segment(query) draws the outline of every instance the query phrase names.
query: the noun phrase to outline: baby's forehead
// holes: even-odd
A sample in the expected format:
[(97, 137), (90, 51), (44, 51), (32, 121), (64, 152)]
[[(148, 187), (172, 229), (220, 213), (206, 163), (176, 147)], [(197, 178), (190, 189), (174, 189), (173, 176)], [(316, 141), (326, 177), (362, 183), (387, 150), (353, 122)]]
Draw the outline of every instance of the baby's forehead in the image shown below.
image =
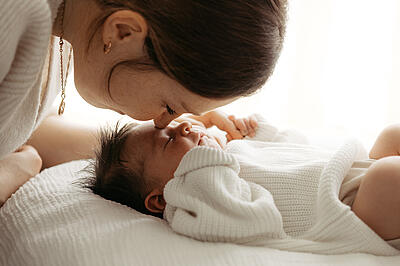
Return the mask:
[(123, 149), (121, 153), (121, 157), (126, 161), (131, 164), (136, 164), (139, 162), (143, 162), (149, 152), (151, 152), (153, 144), (153, 137), (156, 130), (157, 130), (152, 123), (143, 123), (132, 128), (128, 133)]
[(158, 133), (165, 131), (167, 131), (175, 126), (176, 126), (177, 122), (173, 121), (167, 127), (163, 129), (159, 129), (155, 127), (154, 123), (151, 121), (147, 121), (149, 122), (144, 122), (138, 125), (131, 129), (130, 133), (129, 131), (129, 136), (132, 138), (139, 138), (148, 137), (153, 136), (151, 137), (156, 137)]
[(144, 141), (146, 139), (152, 138), (156, 132), (157, 130), (152, 122), (147, 122), (138, 125), (134, 127), (129, 131), (128, 138), (128, 142)]

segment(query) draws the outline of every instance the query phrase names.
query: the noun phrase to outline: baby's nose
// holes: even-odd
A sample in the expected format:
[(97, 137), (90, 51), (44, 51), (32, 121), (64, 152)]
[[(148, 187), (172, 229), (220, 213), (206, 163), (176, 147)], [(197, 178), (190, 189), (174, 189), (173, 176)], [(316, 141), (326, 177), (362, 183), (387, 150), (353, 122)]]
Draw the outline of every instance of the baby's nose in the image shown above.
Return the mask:
[(192, 125), (190, 122), (185, 121), (185, 122), (180, 123), (177, 127), (178, 132), (182, 135), (184, 136), (188, 135), (191, 131)]

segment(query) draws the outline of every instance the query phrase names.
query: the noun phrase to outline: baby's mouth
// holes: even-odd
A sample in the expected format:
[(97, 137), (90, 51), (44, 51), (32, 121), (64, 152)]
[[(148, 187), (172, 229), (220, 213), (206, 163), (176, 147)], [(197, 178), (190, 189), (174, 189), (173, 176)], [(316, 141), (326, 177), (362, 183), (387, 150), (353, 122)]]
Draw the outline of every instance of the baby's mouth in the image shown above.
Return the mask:
[(195, 134), (194, 138), (192, 137), (194, 141), (198, 141), (196, 142), (193, 143), (197, 143), (197, 146), (199, 146), (202, 140), (203, 136), (207, 135), (203, 132), (204, 131), (198, 129), (194, 127), (193, 126), (190, 130), (190, 134), (187, 136), (194, 134)]
[(199, 139), (197, 145), (199, 146), (202, 140), (202, 139), (205, 135), (205, 133), (201, 132), (199, 132)]

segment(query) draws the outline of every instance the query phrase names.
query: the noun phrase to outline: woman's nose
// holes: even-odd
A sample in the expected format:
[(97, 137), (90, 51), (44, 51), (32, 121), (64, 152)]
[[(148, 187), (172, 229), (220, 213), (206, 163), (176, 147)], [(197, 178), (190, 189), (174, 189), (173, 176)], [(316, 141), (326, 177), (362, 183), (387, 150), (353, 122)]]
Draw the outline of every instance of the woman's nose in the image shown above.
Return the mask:
[(182, 134), (180, 135), (185, 136), (189, 134), (191, 130), (192, 126), (193, 125), (189, 122), (185, 122), (187, 121), (183, 122), (182, 122), (176, 127), (177, 133)]
[(156, 128), (162, 129), (169, 125), (170, 122), (176, 118), (176, 116), (168, 114), (169, 113), (164, 112), (158, 117), (153, 119), (154, 123)]

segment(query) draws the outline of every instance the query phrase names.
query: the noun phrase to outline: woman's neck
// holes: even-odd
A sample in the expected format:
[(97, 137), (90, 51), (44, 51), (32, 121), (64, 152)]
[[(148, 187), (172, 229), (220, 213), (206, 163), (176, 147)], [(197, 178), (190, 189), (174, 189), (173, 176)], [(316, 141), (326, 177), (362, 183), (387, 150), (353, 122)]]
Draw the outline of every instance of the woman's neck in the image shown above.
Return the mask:
[[(52, 34), (59, 37), (62, 36), (66, 40), (73, 45), (75, 43), (79, 41), (79, 35), (82, 37), (82, 32), (87, 32), (88, 27), (98, 14), (97, 10), (98, 10), (97, 6), (93, 0), (61, 0), (57, 13), (57, 15), (53, 23), (53, 27)], [(87, 34), (83, 34), (83, 36), (87, 36)], [(48, 0), (51, 1), (58, 1), (56, 0)]]

